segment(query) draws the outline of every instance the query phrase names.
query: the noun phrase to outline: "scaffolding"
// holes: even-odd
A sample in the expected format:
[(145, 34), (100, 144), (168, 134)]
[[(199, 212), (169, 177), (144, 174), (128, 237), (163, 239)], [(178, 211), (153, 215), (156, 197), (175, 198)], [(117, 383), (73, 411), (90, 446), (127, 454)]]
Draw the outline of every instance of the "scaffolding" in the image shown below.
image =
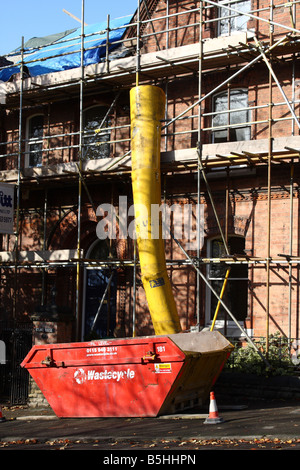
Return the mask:
[[(85, 66), (84, 53), (87, 49), (85, 26), (85, 6), (82, 0), (81, 33), (78, 37), (78, 49), (81, 59), (79, 68), (43, 76), (26, 77), (25, 70), (32, 62), (22, 39), (19, 61), (20, 75), (5, 85), (5, 98), (7, 109), (19, 111), (19, 126), (17, 139), (12, 135), (9, 141), (0, 143), (0, 158), (16, 159), (17, 167), (1, 173), (2, 180), (16, 185), (16, 224), (13, 253), (1, 253), (1, 270), (9, 269), (15, 272), (14, 318), (17, 314), (17, 278), (20, 269), (39, 269), (43, 272), (60, 267), (76, 268), (76, 315), (78, 340), (81, 327), (81, 267), (133, 269), (133, 335), (135, 335), (135, 310), (137, 261), (135, 245), (132, 259), (93, 260), (84, 258), (81, 243), (82, 195), (85, 191), (96, 215), (96, 208), (88, 188), (89, 181), (103, 178), (121, 178), (130, 175), (130, 152), (129, 123), (107, 126), (107, 117), (113, 110), (122, 91), (140, 83), (156, 83), (164, 85), (168, 103), (169, 85), (175, 76), (197, 77), (197, 99), (178, 113), (169, 118), (170, 110), (167, 103), (166, 117), (162, 127), (162, 170), (166, 173), (194, 173), (197, 178), (197, 191), (195, 195), (199, 209), (204, 192), (208, 193), (209, 199), (227, 255), (221, 258), (201, 257), (200, 235), (195, 257), (191, 257), (177, 239), (173, 238), (183, 253), (183, 259), (168, 259), (168, 266), (192, 266), (196, 272), (197, 327), (200, 328), (200, 282), (206, 283), (230, 317), (234, 317), (218, 293), (214, 292), (200, 267), (223, 262), (227, 267), (227, 280), (231, 265), (239, 263), (251, 266), (263, 265), (266, 270), (266, 338), (268, 342), (270, 315), (270, 271), (272, 266), (289, 268), (288, 339), (292, 340), (291, 322), (292, 308), (292, 267), (300, 264), (300, 257), (294, 255), (293, 232), (293, 202), (297, 189), (293, 178), (294, 166), (300, 155), (300, 143), (297, 133), (300, 126), (296, 113), (300, 100), (296, 90), (296, 62), (300, 49), (300, 30), (296, 28), (296, 14), (299, 1), (295, 0), (288, 3), (276, 4), (271, 0), (268, 6), (251, 10), (239, 10), (239, 1), (219, 3), (211, 0), (200, 0), (197, 7), (170, 14), (168, 0), (166, 0), (166, 13), (153, 15), (157, 1), (138, 2), (136, 12), (126, 26), (127, 34), (116, 44), (130, 52), (123, 57), (112, 56), (109, 50), (109, 35), (112, 30), (109, 16), (107, 17), (105, 58), (101, 63)], [(228, 247), (228, 233), (222, 226), (215, 204), (208, 176), (213, 171), (220, 170), (228, 172), (238, 168), (252, 169), (259, 166), (267, 167), (268, 177), (267, 182), (266, 257), (230, 255)], [(64, 180), (78, 183), (77, 222), (77, 249), (56, 255), (47, 252), (47, 204), (46, 189), (43, 213), (44, 229), (42, 250), (31, 257), (20, 250), (20, 206), (22, 189), (52, 180)], [(26, 169), (23, 162), (29, 140), (24, 137), (23, 109), (35, 109), (42, 103), (63, 100), (66, 95), (79, 98), (79, 130), (43, 136), (43, 165)], [(269, 95), (266, 104), (251, 104), (231, 110), (228, 106), (223, 112), (229, 120), (225, 125), (205, 125), (222, 111), (206, 111), (203, 105), (207, 99), (227, 87), (245, 72), (250, 70), (257, 64), (265, 64), (269, 79)], [(272, 165), (284, 163), (290, 166), (290, 186), (287, 190), (290, 198), (290, 228), (289, 253), (278, 254), (277, 258), (271, 257), (271, 229)], [(266, 126), (267, 139), (240, 142), (237, 151), (230, 145), (206, 144), (205, 133), (244, 126)], [(83, 101), (85, 96), (93, 94), (97, 89), (97, 93), (111, 92), (114, 96), (98, 130), (88, 135), (84, 128), (83, 116), (84, 110)], [(233, 22), (235, 18), (246, 18), (255, 25), (263, 23), (265, 35), (260, 39), (252, 29), (250, 36), (244, 30), (237, 35), (214, 39), (214, 47), (202, 33), (225, 21)], [(127, 150), (114, 156), (93, 161), (86, 157), (86, 137), (95, 139), (94, 145), (126, 146)], [(272, 66), (286, 59), (291, 69), (292, 99), (287, 97)], [(290, 135), (283, 148), (273, 134), (274, 126), (286, 121), (290, 122)], [(228, 77), (221, 80), (207, 92), (203, 85), (203, 77), (220, 71)], [(290, 25), (274, 21), (274, 13), (278, 9), (288, 10), (290, 14)], [(253, 117), (237, 124), (231, 123), (230, 116), (232, 112), (246, 112)], [(184, 44), (183, 38), (186, 31), (193, 31), (196, 39), (192, 44)], [(51, 155), (56, 152), (63, 156), (62, 160), (51, 166)], [(77, 149), (78, 159), (63, 160), (65, 153), (69, 155)], [(274, 101), (274, 83), (281, 96), (281, 101)], [(155, 50), (143, 52), (143, 46), (155, 43)], [(267, 110), (268, 117), (257, 118), (262, 110)], [(98, 142), (105, 133), (115, 137)], [(174, 37), (183, 42), (182, 46), (174, 45)], [(193, 148), (183, 144), (187, 141), (196, 143)], [(91, 34), (88, 49), (94, 48)], [(288, 109), (284, 116), (275, 110)], [(55, 42), (59, 51), (63, 40)], [(71, 209), (62, 207), (63, 216)], [(55, 146), (50, 144), (55, 140), (63, 142)], [(182, 129), (176, 130), (177, 121), (182, 125)], [(119, 139), (120, 131), (128, 134)], [(243, 328), (241, 333), (251, 340)], [(225, 221), (229, 215), (226, 209)], [(228, 204), (229, 190), (226, 194)]]

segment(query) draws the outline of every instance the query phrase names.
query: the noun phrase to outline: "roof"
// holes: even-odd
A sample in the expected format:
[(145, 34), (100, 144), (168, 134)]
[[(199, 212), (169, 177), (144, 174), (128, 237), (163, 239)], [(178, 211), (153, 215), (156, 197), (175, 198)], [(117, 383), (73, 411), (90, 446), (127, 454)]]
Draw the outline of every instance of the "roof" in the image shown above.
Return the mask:
[[(75, 68), (81, 66), (81, 27), (75, 29), (55, 34), (41, 38), (33, 38), (28, 41), (25, 46), (24, 59), (24, 65), (30, 76), (35, 76)], [(106, 54), (107, 26), (107, 21), (85, 26), (84, 31), (84, 66), (100, 62), (104, 59)], [(121, 40), (133, 15), (128, 16), (116, 19), (110, 21), (109, 46), (110, 51), (121, 45), (117, 42)], [(8, 60), (13, 60), (15, 65), (11, 67), (7, 67), (0, 70), (0, 81), (8, 81), (12, 76), (20, 71), (20, 50), (16, 50), (12, 55), (7, 56)]]
[[(52, 44), (58, 41), (68, 35), (76, 31), (78, 29), (76, 28), (72, 28), (74, 29), (67, 30), (63, 32), (49, 35), (41, 37), (34, 37), (28, 40), (24, 45), (25, 50), (27, 49), (36, 48)], [(16, 51), (20, 52), (20, 48), (18, 48), (18, 49), (13, 52), (17, 52)]]

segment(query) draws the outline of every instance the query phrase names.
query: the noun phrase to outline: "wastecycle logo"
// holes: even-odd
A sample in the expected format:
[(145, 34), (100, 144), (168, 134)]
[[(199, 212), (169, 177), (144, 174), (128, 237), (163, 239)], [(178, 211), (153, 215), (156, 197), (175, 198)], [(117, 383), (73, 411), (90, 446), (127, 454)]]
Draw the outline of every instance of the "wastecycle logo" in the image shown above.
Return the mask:
[(74, 372), (74, 377), (75, 381), (79, 384), (83, 384), (87, 381), (112, 380), (118, 382), (123, 379), (133, 379), (135, 376), (135, 371), (130, 369), (114, 371), (110, 370), (106, 370), (99, 372), (93, 370), (89, 370), (85, 371), (84, 369), (80, 368)]

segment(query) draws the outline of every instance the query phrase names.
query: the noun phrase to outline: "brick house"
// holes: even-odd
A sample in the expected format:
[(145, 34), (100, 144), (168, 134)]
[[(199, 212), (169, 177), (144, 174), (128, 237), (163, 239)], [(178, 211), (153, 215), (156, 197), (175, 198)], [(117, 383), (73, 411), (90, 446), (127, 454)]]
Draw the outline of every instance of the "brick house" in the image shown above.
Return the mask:
[[(119, 225), (115, 239), (103, 241), (96, 234), (100, 219), (97, 209), (102, 204), (111, 204), (119, 211), (122, 198), (131, 204), (129, 90), (138, 83), (160, 86), (166, 94), (166, 112), (161, 143), (162, 201), (181, 210), (186, 205), (191, 206), (194, 223), (199, 210), (198, 241), (188, 252), (188, 259), (172, 238), (165, 240), (167, 265), (183, 330), (211, 327), (218, 301), (189, 260), (194, 259), (207, 280), (219, 294), (229, 267), (230, 272), (223, 299), (235, 320), (221, 307), (214, 327), (231, 337), (241, 337), (240, 325), (251, 337), (266, 336), (277, 331), (291, 339), (299, 338), (299, 194), (298, 190), (300, 138), (299, 133), (299, 24), (299, 3), (260, 0), (235, 1), (148, 0), (146, 9), (143, 1), (135, 13), (124, 20), (109, 20), (110, 38), (107, 48), (107, 20), (94, 26), (65, 33), (44, 46), (37, 44), (6, 57), (0, 72), (0, 177), (3, 182), (15, 186), (15, 216), (14, 233), (1, 235), (1, 297), (0, 321), (34, 322), (34, 342), (74, 341), (98, 337), (154, 334), (143, 289), (133, 239), (119, 236)], [(68, 66), (63, 65), (66, 44), (77, 37), (77, 52), (71, 51)], [(94, 37), (96, 55), (85, 62), (89, 39)], [(96, 328), (91, 328), (102, 297), (104, 301)], [(179, 242), (186, 248), (188, 240), (186, 233), (179, 233)]]

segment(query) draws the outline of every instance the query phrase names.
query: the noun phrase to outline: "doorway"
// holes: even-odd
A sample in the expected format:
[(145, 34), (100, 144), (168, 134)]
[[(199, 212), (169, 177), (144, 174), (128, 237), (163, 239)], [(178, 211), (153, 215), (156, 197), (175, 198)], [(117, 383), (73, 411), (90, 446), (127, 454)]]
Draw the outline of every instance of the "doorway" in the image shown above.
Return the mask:
[[(231, 265), (229, 277), (223, 297), (223, 301), (238, 322), (243, 326), (248, 312), (248, 265), (236, 263)], [(211, 285), (216, 292), (220, 294), (228, 267), (225, 263), (219, 262), (207, 265), (207, 277)], [(231, 336), (240, 335), (240, 331), (221, 305), (215, 327), (215, 328)], [(226, 251), (222, 240), (218, 238), (208, 240), (208, 254), (210, 258), (219, 259), (226, 258)], [(217, 298), (212, 293), (208, 286), (206, 289), (206, 325), (211, 326), (218, 302)], [(244, 255), (245, 245), (245, 238), (237, 236), (229, 236), (228, 242), (229, 252), (233, 255)]]
[[(116, 319), (117, 275), (116, 270), (101, 266), (97, 267), (86, 267), (84, 274), (84, 294), (82, 336), (84, 341), (113, 337), (113, 333), (116, 325)], [(106, 261), (109, 256), (109, 249), (105, 240), (96, 240), (91, 246), (87, 253), (87, 258), (91, 260)]]

